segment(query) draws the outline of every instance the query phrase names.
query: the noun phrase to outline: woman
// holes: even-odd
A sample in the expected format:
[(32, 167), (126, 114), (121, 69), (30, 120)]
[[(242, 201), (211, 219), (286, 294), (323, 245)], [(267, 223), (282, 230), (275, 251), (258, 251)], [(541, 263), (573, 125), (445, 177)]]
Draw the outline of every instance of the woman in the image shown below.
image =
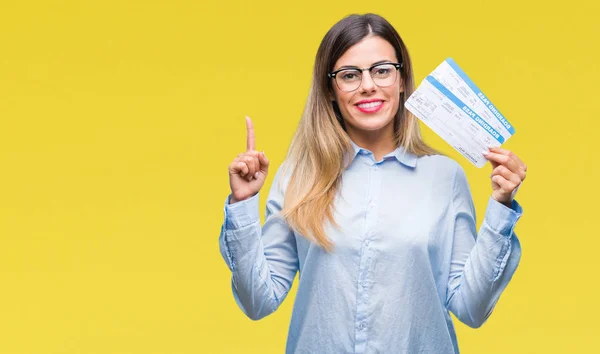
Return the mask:
[(264, 153), (255, 151), (253, 123), (247, 118), (248, 139), (246, 152), (239, 155), (229, 166), (231, 194), (225, 204), (225, 220), (220, 237), (220, 250), (232, 273), (233, 294), (240, 308), (255, 321), (275, 311), (287, 295), (298, 270), (300, 278), (287, 341), (287, 353), (459, 353), (450, 311), (467, 326), (478, 327), (485, 322), (516, 269), (520, 258), (520, 245), (513, 229), (523, 210), (514, 199), (514, 192), (525, 177), (526, 165), (510, 151), (497, 148), (484, 153), (492, 165), (492, 191), (482, 227), (477, 235), (474, 207), (464, 170), (454, 161), (438, 154), (421, 140), (417, 120), (403, 106), (414, 89), (411, 62), (406, 48), (394, 28), (382, 17), (368, 14), (347, 16), (329, 30), (318, 49), (311, 88), (305, 110), (286, 159), (276, 174), (268, 197), (265, 224), (260, 226), (258, 193), (267, 177), (269, 162)]

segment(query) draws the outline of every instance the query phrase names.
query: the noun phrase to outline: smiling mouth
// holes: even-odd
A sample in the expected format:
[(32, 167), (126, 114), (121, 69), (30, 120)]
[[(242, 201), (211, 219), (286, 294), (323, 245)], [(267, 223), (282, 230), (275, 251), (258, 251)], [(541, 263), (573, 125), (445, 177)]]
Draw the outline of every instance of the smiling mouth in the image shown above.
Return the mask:
[(380, 110), (383, 106), (384, 101), (372, 101), (374, 102), (363, 103), (355, 105), (359, 111), (363, 112), (364, 113), (374, 113)]
[(376, 101), (374, 102), (364, 103), (356, 105), (360, 108), (365, 109), (371, 109), (379, 106), (384, 103), (382, 102), (384, 101)]

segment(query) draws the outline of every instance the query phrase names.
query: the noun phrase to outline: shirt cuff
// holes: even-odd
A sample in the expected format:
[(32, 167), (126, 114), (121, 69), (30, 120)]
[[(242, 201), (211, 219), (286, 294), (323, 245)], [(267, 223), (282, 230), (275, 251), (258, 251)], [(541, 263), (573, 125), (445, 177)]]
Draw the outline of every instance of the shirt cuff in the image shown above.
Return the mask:
[(258, 193), (252, 197), (242, 201), (239, 201), (233, 204), (229, 204), (231, 195), (226, 198), (224, 210), (225, 212), (225, 225), (226, 229), (231, 230), (239, 229), (252, 224), (260, 220), (259, 211), (259, 193)]
[(513, 200), (510, 208), (490, 197), (486, 211), (485, 222), (491, 229), (507, 237), (511, 236), (518, 220), (522, 217), (523, 210), (520, 204), (515, 200)]

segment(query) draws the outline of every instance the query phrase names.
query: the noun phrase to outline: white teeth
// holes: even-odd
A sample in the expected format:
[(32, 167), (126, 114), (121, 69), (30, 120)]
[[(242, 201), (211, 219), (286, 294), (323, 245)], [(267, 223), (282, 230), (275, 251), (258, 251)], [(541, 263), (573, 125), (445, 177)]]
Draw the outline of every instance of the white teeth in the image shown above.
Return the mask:
[(365, 109), (373, 108), (378, 106), (382, 104), (382, 101), (374, 101), (376, 102), (372, 102), (360, 104), (359, 103), (358, 107)]

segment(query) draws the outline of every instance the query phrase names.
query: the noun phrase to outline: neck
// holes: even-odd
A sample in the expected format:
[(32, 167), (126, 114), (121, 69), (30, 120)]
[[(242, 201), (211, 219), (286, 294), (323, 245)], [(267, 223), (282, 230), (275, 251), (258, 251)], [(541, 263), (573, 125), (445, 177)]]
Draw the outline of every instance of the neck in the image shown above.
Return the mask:
[(367, 132), (363, 131), (359, 132), (353, 131), (350, 128), (347, 133), (354, 143), (363, 148), (372, 151), (377, 162), (380, 161), (383, 157), (396, 149), (394, 141), (393, 133), (378, 131)]

